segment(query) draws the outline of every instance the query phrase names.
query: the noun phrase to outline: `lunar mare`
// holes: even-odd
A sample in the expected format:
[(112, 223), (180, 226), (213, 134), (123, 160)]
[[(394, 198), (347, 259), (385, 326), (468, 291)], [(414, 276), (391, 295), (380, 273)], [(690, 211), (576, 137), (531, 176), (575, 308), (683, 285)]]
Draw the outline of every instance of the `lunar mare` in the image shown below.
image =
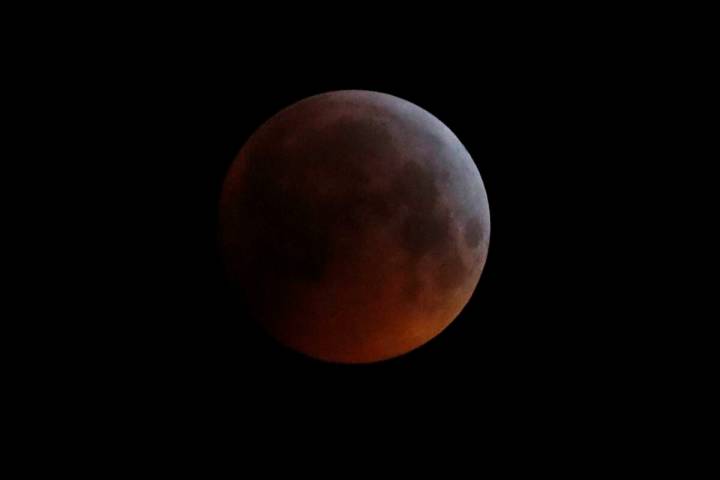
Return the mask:
[(310, 97), (282, 110), (259, 128), (244, 145), (227, 173), (220, 201), (220, 243), (229, 278), (258, 321), (282, 344), (315, 358), (333, 362), (367, 363), (399, 356), (426, 343), (455, 319), (473, 293), (486, 260), (490, 230), (488, 199), (477, 167), (457, 137), (439, 120), (416, 105), (391, 95), (365, 91), (337, 91)]

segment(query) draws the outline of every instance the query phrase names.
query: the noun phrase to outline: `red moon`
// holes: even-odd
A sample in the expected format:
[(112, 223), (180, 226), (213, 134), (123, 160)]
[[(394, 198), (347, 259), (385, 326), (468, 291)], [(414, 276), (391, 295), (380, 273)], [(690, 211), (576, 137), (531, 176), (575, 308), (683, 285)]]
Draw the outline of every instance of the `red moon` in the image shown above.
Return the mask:
[(432, 339), (454, 320), (473, 294), (486, 260), (490, 230), (488, 200), (479, 171), (466, 149), (448, 127), (428, 112), (401, 98), (376, 92), (352, 90), (331, 92), (310, 97), (277, 113), (251, 136), (232, 164), (225, 180), (220, 203), (220, 241), (225, 264), (235, 291), (250, 308), (255, 318), (282, 344), (319, 360), (344, 363), (368, 363), (403, 355)]

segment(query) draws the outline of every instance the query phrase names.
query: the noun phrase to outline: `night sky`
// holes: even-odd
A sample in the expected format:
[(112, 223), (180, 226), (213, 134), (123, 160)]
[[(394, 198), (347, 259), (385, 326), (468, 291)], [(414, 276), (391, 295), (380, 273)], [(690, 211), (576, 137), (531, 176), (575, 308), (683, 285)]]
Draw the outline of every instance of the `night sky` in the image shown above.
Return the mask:
[[(713, 321), (694, 299), (715, 285), (689, 273), (674, 275), (678, 265), (712, 271), (707, 254), (697, 263), (677, 241), (699, 241), (689, 230), (713, 224), (699, 180), (715, 181), (694, 167), (684, 179), (680, 172), (695, 157), (711, 165), (698, 140), (713, 126), (699, 114), (672, 111), (675, 104), (709, 110), (711, 102), (697, 85), (713, 76), (693, 73), (691, 66), (712, 67), (701, 47), (714, 30), (662, 8), (598, 7), (532, 5), (352, 4), (268, 3), (264, 16), (248, 2), (233, 5), (238, 12), (203, 15), (198, 5), (118, 7), (33, 6), (26, 18), (7, 14), (6, 104), (10, 105), (7, 138), (22, 148), (6, 155), (4, 183), (21, 188), (5, 202), (21, 227), (8, 226), (3, 233), (26, 249), (7, 251), (21, 273), (9, 275), (4, 341), (11, 382), (4, 390), (10, 400), (8, 438), (22, 467), (74, 468), (134, 469), (132, 459), (155, 460), (161, 472), (199, 462), (200, 478), (212, 478), (211, 468), (230, 460), (232, 474), (254, 476), (246, 461), (263, 459), (260, 476), (272, 476), (275, 466), (310, 466), (312, 474), (339, 458), (334, 479), (386, 457), (417, 468), (441, 460), (441, 478), (453, 478), (450, 469), (469, 459), (471, 475), (491, 473), (485, 463), (497, 463), (505, 476), (525, 467), (532, 475), (571, 470), (573, 479), (604, 466), (617, 473), (609, 459), (637, 459), (640, 472), (678, 457), (662, 450), (698, 436), (671, 432), (672, 424), (707, 425), (690, 417), (699, 410), (691, 386), (712, 387), (711, 375), (694, 382), (714, 350), (696, 347), (697, 338), (715, 339), (694, 324)], [(218, 236), (220, 191), (232, 161), (258, 127), (285, 107), (313, 95), (339, 90), (369, 90), (398, 96), (433, 114), (459, 138), (480, 172), (489, 203), (491, 229), (487, 259), (474, 293), (458, 317), (440, 335), (410, 353), (378, 363), (345, 365), (315, 360), (280, 345), (252, 320), (249, 309), (255, 288), (233, 289), (225, 273)], [(416, 213), (410, 226), (398, 222), (405, 251), (431, 251), (442, 258), (443, 218)], [(412, 203), (432, 202), (434, 186), (423, 168), (408, 167), (387, 180), (407, 197), (426, 188)], [(266, 250), (290, 259), (292, 273), (310, 278), (321, 274), (326, 256), (320, 249), (308, 258), (268, 242)], [(300, 201), (279, 226), (263, 219), (268, 230), (289, 225), (308, 210)], [(483, 239), (469, 214), (462, 221), (467, 245)], [(378, 219), (392, 209), (372, 197), (365, 207)], [(411, 226), (422, 224), (437, 236), (435, 244)], [(253, 176), (270, 186), (272, 173), (259, 168)], [(17, 165), (29, 169), (28, 182), (11, 170)], [(455, 253), (446, 251), (445, 264), (459, 268)], [(311, 231), (322, 238), (325, 217)], [(693, 290), (693, 301), (682, 298), (682, 287)], [(452, 290), (453, 274), (438, 279)], [(375, 468), (375, 476), (391, 476), (393, 471)], [(686, 140), (680, 132), (682, 126), (695, 131)], [(408, 284), (407, 299), (421, 295)], [(675, 397), (694, 402), (687, 409)]]
[[(127, 87), (105, 96), (100, 108), (117, 110), (119, 118), (130, 119), (110, 131), (121, 151), (112, 178), (122, 178), (123, 195), (115, 198), (122, 224), (111, 235), (122, 244), (109, 258), (114, 270), (112, 299), (101, 304), (105, 315), (96, 349), (109, 357), (104, 375), (123, 379), (132, 391), (195, 403), (206, 409), (217, 401), (219, 412), (250, 401), (237, 415), (274, 411), (286, 402), (326, 409), (328, 399), (342, 400), (338, 409), (364, 408), (365, 402), (382, 406), (384, 399), (401, 406), (465, 411), (526, 412), (545, 408), (592, 392), (596, 381), (607, 381), (606, 367), (619, 367), (613, 355), (601, 354), (609, 338), (622, 339), (623, 322), (608, 314), (608, 306), (600, 299), (611, 285), (599, 271), (609, 252), (602, 248), (608, 235), (599, 207), (605, 200), (590, 194), (603, 182), (597, 174), (610, 167), (594, 113), (613, 97), (610, 91), (602, 90), (590, 64), (577, 62), (577, 50), (507, 38), (472, 55), (473, 50), (445, 51), (445, 56), (414, 55), (362, 48), (340, 57), (302, 51), (243, 52), (178, 50), (136, 59), (133, 70), (118, 72), (115, 81)], [(474, 295), (457, 319), (439, 336), (414, 352), (391, 360), (369, 365), (336, 365), (314, 360), (280, 346), (249, 318), (245, 298), (229, 290), (218, 246), (218, 204), (224, 176), (240, 148), (260, 125), (284, 107), (314, 94), (345, 88), (379, 91), (403, 98), (432, 113), (457, 135), (479, 168), (489, 199), (492, 229), (487, 262)]]
[[(567, 193), (582, 185), (559, 185), (578, 168), (577, 152), (584, 130), (572, 121), (572, 104), (559, 102), (556, 82), (536, 79), (539, 65), (531, 62), (510, 68), (498, 59), (491, 76), (488, 68), (465, 71), (462, 76), (376, 69), (305, 67), (290, 79), (275, 70), (256, 69), (256, 77), (240, 66), (223, 66), (161, 95), (163, 119), (170, 119), (159, 132), (163, 139), (162, 156), (148, 167), (163, 172), (149, 229), (160, 234), (149, 236), (145, 251), (159, 275), (149, 290), (155, 309), (149, 324), (142, 321), (149, 351), (160, 345), (156, 354), (183, 367), (172, 373), (220, 388), (230, 378), (249, 376), (293, 382), (308, 376), (325, 388), (328, 382), (361, 378), (395, 386), (395, 377), (432, 386), (433, 381), (481, 383), (504, 389), (550, 388), (579, 374), (580, 365), (571, 356), (585, 350), (586, 335), (571, 338), (572, 332), (585, 334), (589, 331), (576, 304), (582, 284), (573, 284), (567, 258), (584, 255), (574, 238), (579, 234), (572, 217), (583, 213)], [(228, 294), (217, 246), (217, 205), (224, 175), (241, 146), (258, 126), (283, 107), (315, 93), (348, 88), (375, 90), (397, 95), (425, 108), (443, 121), (460, 138), (481, 171), (490, 203), (492, 223), (491, 244), (486, 266), (474, 295), (458, 319), (439, 337), (413, 353), (381, 364), (344, 367), (315, 361), (280, 347), (247, 318), (242, 299)]]

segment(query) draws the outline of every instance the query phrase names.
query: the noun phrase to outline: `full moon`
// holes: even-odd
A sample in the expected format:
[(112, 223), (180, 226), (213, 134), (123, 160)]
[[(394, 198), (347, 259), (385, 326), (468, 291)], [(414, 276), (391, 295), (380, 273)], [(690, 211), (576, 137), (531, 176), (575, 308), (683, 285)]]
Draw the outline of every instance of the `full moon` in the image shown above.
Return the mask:
[(225, 265), (234, 291), (259, 323), (280, 343), (316, 359), (342, 363), (370, 363), (402, 355), (426, 343), (448, 326), (458, 315), (474, 292), (487, 257), (490, 228), (488, 201), (480, 173), (467, 150), (449, 128), (427, 111), (401, 98), (377, 92), (352, 90), (331, 92), (309, 97), (284, 109), (264, 123), (246, 142), (230, 167), (223, 186), (220, 203), (220, 242)]

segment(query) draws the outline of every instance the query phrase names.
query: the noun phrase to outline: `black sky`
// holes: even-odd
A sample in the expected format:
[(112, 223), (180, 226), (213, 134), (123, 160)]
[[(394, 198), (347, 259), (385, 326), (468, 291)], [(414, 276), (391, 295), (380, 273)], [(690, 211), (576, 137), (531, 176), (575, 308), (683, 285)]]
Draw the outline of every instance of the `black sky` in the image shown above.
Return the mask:
[[(94, 188), (115, 187), (110, 204), (90, 204), (93, 218), (112, 220), (106, 230), (98, 227), (94, 244), (107, 282), (96, 282), (92, 303), (99, 322), (84, 320), (76, 329), (100, 358), (93, 375), (126, 385), (126, 391), (194, 402), (206, 409), (216, 402), (222, 410), (251, 401), (243, 416), (288, 401), (320, 406), (328, 398), (342, 398), (346, 409), (394, 398), (414, 399), (412, 406), (470, 404), (469, 411), (517, 412), (556, 407), (567, 399), (600, 394), (595, 389), (621, 368), (620, 353), (626, 348), (629, 328), (611, 309), (615, 278), (608, 270), (613, 238), (606, 207), (614, 202), (605, 187), (625, 157), (610, 147), (614, 124), (609, 121), (619, 91), (594, 42), (572, 42), (533, 30), (514, 36), (499, 27), (442, 43), (408, 41), (362, 45), (343, 52), (321, 43), (269, 46), (241, 39), (224, 44), (152, 44), (144, 53), (98, 64), (94, 112), (104, 113), (93, 127), (95, 150), (106, 168)], [(435, 115), (458, 136), (478, 166), (489, 198), (492, 227), (488, 260), (474, 296), (457, 320), (436, 339), (408, 355), (374, 365), (342, 366), (318, 362), (279, 346), (249, 319), (242, 300), (228, 293), (217, 245), (218, 200), (224, 176), (235, 155), (255, 129), (282, 108), (311, 95), (339, 89), (364, 89), (389, 93), (411, 101)], [(107, 59), (116, 59), (120, 44), (107, 51)]]

